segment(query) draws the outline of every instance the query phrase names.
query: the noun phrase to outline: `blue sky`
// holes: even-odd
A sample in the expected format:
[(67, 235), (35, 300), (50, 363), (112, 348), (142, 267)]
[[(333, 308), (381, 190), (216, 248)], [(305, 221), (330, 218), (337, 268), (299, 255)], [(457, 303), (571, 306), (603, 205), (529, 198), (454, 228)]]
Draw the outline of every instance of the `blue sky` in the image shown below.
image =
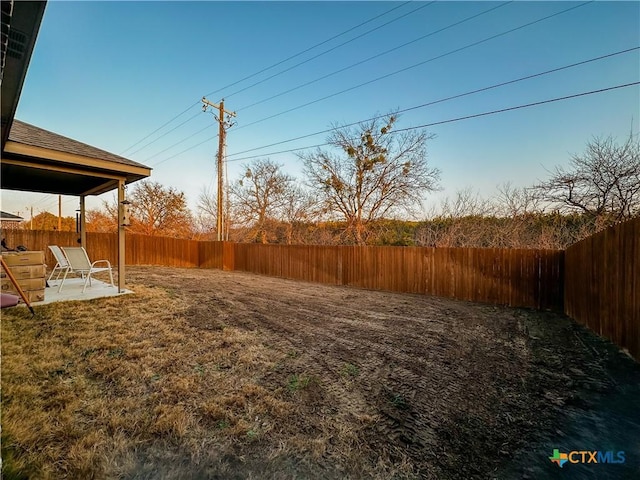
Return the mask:
[[(47, 6), (15, 118), (154, 167), (151, 179), (184, 191), (193, 208), (202, 189), (213, 184), (217, 126), (211, 115), (202, 112), (199, 100), (204, 94), (214, 104), (224, 97), (226, 108), (237, 111), (236, 125), (228, 131), (227, 146), (229, 179), (237, 178), (249, 155), (261, 155), (282, 164), (289, 173), (301, 178), (301, 165), (294, 153), (267, 154), (325, 142), (325, 134), (239, 155), (235, 153), (326, 129), (333, 123), (350, 123), (397, 109), (403, 109), (585, 60), (640, 46), (640, 2), (541, 2), (138, 2), (65, 2), (53, 0)], [(640, 87), (635, 86), (501, 114), (434, 126), (426, 129), (437, 136), (427, 146), (431, 163), (442, 171), (442, 192), (429, 196), (428, 205), (470, 186), (486, 197), (494, 194), (497, 185), (508, 181), (523, 187), (547, 177), (547, 170), (567, 163), (571, 154), (581, 152), (592, 136), (612, 135), (621, 139), (640, 123)], [(398, 129), (640, 81), (640, 52), (635, 51), (522, 82), (407, 112), (399, 118)], [(2, 210), (27, 216), (29, 208), (57, 213), (57, 196), (2, 191)], [(406, 68), (405, 71), (264, 121), (260, 120)], [(577, 8), (474, 46), (469, 45), (573, 7)], [(324, 44), (248, 79), (239, 81), (326, 40)], [(346, 70), (268, 101), (261, 101), (342, 69)], [(78, 199), (64, 197), (64, 215), (73, 215)], [(138, 144), (141, 139), (186, 109), (166, 127)], [(409, 42), (403, 47), (351, 68), (347, 67)], [(90, 208), (112, 198), (112, 193), (89, 201)], [(283, 73), (275, 74), (331, 49), (325, 54)], [(450, 25), (479, 14), (476, 18), (427, 36)]]

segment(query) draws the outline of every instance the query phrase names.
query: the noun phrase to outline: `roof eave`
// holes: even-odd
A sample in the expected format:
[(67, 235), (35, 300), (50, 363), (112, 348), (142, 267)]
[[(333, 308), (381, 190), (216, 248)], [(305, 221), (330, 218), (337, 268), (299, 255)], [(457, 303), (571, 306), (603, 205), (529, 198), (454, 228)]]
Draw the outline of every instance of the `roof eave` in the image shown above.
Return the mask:
[(124, 176), (138, 179), (147, 177), (151, 175), (151, 168), (141, 165), (133, 165), (118, 163), (107, 160), (91, 157), (15, 142), (10, 140), (5, 146), (5, 156), (2, 161), (10, 161), (17, 158), (28, 158), (37, 159), (41, 162), (44, 161), (52, 165), (61, 165), (77, 167), (108, 173), (113, 173)]
[(102, 194), (116, 189), (120, 181), (130, 184), (150, 176), (152, 170), (146, 166), (123, 164), (107, 160), (18, 143), (10, 140), (6, 146), (5, 152), (1, 162), (2, 172), (0, 176), (0, 187), (7, 190), (34, 191), (45, 193), (82, 196)]
[(21, 2), (15, 1), (13, 5), (13, 11), (10, 18), (9, 35), (11, 35), (11, 31), (19, 32), (25, 35), (26, 41), (23, 46), (22, 54), (19, 58), (6, 54), (5, 59), (5, 64), (2, 71), (1, 88), (1, 149), (3, 153), (5, 145), (8, 139), (30, 61), (36, 41), (46, 6), (47, 1), (35, 1)]

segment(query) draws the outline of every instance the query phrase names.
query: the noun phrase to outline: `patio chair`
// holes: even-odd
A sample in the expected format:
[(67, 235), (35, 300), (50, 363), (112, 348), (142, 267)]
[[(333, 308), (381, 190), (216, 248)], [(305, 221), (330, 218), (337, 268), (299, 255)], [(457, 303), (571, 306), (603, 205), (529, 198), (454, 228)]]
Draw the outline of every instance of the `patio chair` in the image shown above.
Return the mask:
[(47, 281), (47, 283), (51, 281), (54, 274), (57, 270), (58, 273), (55, 280), (59, 280), (60, 276), (63, 272), (66, 274), (71, 268), (68, 261), (66, 257), (62, 251), (59, 246), (53, 245), (47, 246), (51, 251), (56, 261), (56, 264), (51, 273)]
[[(106, 271), (108, 271), (112, 287), (115, 287), (113, 279), (111, 264), (108, 260), (99, 260), (91, 262), (84, 247), (61, 247), (69, 263), (71, 271), (81, 274), (85, 280), (82, 293), (84, 293), (88, 283), (91, 287), (91, 276), (95, 273)], [(58, 290), (60, 292), (69, 271), (66, 271)], [(97, 267), (95, 266), (100, 263), (104, 263), (107, 267)]]

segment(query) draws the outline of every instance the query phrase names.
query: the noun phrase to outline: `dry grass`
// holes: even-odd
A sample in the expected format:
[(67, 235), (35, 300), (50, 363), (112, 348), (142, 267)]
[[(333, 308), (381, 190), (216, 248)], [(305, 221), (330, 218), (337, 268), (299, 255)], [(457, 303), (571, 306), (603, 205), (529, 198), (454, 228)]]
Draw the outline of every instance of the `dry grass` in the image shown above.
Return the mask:
[[(132, 285), (137, 295), (84, 302), (74, 302), (40, 307), (36, 318), (32, 319), (25, 309), (13, 309), (2, 317), (3, 468), (6, 478), (108, 478), (130, 477), (145, 471), (154, 476), (154, 456), (174, 466), (176, 470), (161, 473), (167, 478), (178, 477), (181, 465), (213, 465), (220, 474), (234, 469), (234, 446), (257, 442), (293, 419), (300, 399), (286, 382), (268, 389), (256, 382), (290, 357), (263, 345), (259, 333), (224, 326), (212, 317), (209, 329), (195, 331), (183, 317), (188, 305), (163, 289)], [(294, 439), (291, 445), (282, 444), (267, 454), (272, 458), (288, 454), (297, 447)]]
[[(135, 295), (37, 307), (35, 319), (22, 307), (2, 311), (2, 472), (5, 479), (156, 479), (425, 478), (429, 479), (516, 478), (519, 474), (500, 476), (495, 473), (518, 449), (529, 448), (541, 431), (557, 441), (557, 429), (569, 418), (585, 418), (595, 413), (582, 398), (591, 399), (596, 386), (608, 406), (617, 392), (640, 383), (640, 370), (621, 365), (614, 355), (591, 357), (602, 346), (567, 320), (551, 314), (477, 305), (434, 298), (316, 285), (239, 273), (206, 270), (135, 267), (127, 272)], [(543, 448), (527, 465), (547, 466), (548, 452)], [(614, 382), (605, 358), (622, 367)], [(544, 478), (548, 472), (542, 469), (530, 478)], [(618, 431), (632, 433), (632, 422)], [(585, 407), (570, 409), (571, 401)], [(636, 398), (631, 387), (627, 398)]]

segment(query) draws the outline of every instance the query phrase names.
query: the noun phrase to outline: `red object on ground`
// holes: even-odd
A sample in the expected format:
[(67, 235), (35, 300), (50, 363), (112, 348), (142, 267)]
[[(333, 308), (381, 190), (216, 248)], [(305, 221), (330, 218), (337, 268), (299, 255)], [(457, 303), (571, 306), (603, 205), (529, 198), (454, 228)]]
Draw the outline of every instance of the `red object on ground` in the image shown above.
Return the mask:
[(2, 293), (1, 295), (0, 302), (0, 308), (4, 308), (16, 306), (17, 305), (19, 301), (19, 297), (15, 295)]

